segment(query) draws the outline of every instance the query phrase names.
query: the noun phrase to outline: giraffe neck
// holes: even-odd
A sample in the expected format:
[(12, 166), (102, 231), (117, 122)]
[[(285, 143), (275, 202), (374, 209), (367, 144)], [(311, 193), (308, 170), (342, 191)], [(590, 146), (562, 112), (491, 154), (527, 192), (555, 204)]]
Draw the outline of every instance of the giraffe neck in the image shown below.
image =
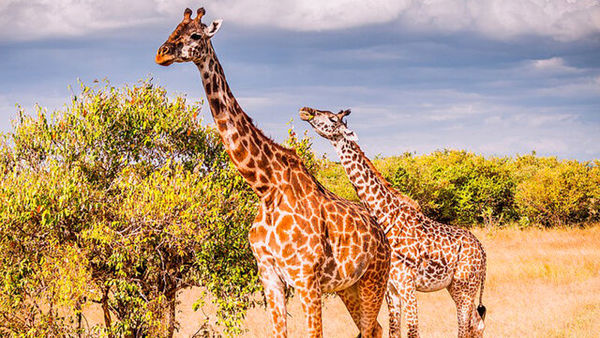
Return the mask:
[(266, 136), (252, 123), (252, 119), (244, 112), (233, 95), (228, 85), (222, 68), (209, 40), (206, 52), (201, 59), (195, 62), (201, 74), (202, 81), (216, 126), (225, 147), (232, 161), (246, 181), (259, 196), (265, 195), (275, 183), (273, 175), (273, 157), (278, 145)]
[(414, 206), (414, 202), (394, 189), (385, 178), (381, 175), (355, 142), (343, 138), (339, 140), (331, 141), (341, 161), (341, 163), (360, 199), (368, 208), (372, 216), (377, 219), (379, 224), (384, 228), (387, 233), (391, 227), (395, 224), (392, 213), (398, 206), (402, 208), (405, 207)]

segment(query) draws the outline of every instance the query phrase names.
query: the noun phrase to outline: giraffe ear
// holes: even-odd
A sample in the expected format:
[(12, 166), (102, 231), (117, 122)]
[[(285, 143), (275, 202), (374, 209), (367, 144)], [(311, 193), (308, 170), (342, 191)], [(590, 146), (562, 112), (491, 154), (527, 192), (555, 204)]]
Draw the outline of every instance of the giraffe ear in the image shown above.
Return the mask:
[(213, 20), (212, 24), (203, 29), (208, 38), (210, 38), (216, 34), (219, 29), (221, 25), (223, 20), (222, 19), (218, 19), (214, 21)]
[(346, 127), (347, 126), (342, 126), (341, 129), (343, 135), (346, 140), (351, 141), (358, 142), (358, 138), (356, 134), (351, 130)]

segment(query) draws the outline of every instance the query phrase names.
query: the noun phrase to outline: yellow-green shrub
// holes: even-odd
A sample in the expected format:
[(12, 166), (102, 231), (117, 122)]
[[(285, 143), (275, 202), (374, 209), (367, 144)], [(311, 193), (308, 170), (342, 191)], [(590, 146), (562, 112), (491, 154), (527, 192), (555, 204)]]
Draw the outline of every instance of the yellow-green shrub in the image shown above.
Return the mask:
[(444, 222), (457, 223), (470, 225), (484, 222), (495, 223), (513, 217), (513, 202), (514, 182), (506, 165), (508, 159), (498, 158), (487, 159), (482, 156), (463, 151), (444, 150), (434, 152), (428, 155), (415, 156), (409, 153), (396, 157), (374, 160), (375, 164), (386, 178), (399, 190), (418, 201), (426, 214), (435, 219)]
[(97, 291), (91, 284), (91, 274), (85, 254), (77, 244), (78, 230), (93, 217), (93, 202), (98, 197), (77, 169), (69, 170), (50, 162), (44, 169), (36, 170), (29, 168), (16, 169), (7, 173), (0, 182), (0, 276), (2, 289), (0, 293), (0, 334), (17, 334), (35, 337), (48, 336), (76, 335), (78, 329), (78, 315), (85, 297)]
[[(427, 215), (441, 222), (469, 225), (477, 224), (498, 225), (509, 222), (519, 222), (523, 225), (533, 224), (550, 226), (600, 221), (600, 173), (599, 162), (560, 161), (552, 157), (539, 157), (534, 154), (509, 157), (486, 157), (465, 151), (443, 150), (419, 156), (410, 153), (394, 156), (374, 159), (374, 164), (386, 179), (401, 192), (418, 201)], [(356, 195), (341, 166), (329, 161), (322, 161), (316, 175), (327, 188), (346, 198), (356, 199)]]
[[(3, 290), (0, 300), (0, 335), (60, 336), (91, 332), (120, 336), (171, 336), (175, 328), (174, 311), (176, 291), (189, 286), (202, 286), (216, 297), (220, 321), (231, 333), (237, 332), (247, 307), (254, 303), (250, 295), (260, 289), (254, 259), (248, 246), (247, 235), (255, 208), (256, 198), (231, 165), (215, 131), (202, 125), (197, 117), (200, 105), (188, 104), (183, 96), (168, 100), (165, 90), (146, 80), (135, 85), (116, 88), (107, 83), (90, 87), (82, 85), (80, 93), (61, 111), (49, 114), (39, 107), (36, 115), (31, 117), (21, 112), (7, 141), (0, 144), (0, 254), (3, 258), (0, 268)], [(84, 298), (101, 303), (107, 316), (106, 327), (88, 328), (81, 324), (79, 310)]]
[[(553, 158), (542, 161), (533, 161), (529, 158), (520, 161), (529, 163), (526, 167), (518, 163), (516, 166), (521, 174), (522, 180), (517, 187), (515, 197), (517, 208), (523, 224), (534, 223), (546, 225), (560, 225), (597, 220), (600, 207), (598, 188), (600, 184), (600, 178), (596, 165), (574, 161), (559, 161)], [(536, 170), (531, 170), (533, 166)]]

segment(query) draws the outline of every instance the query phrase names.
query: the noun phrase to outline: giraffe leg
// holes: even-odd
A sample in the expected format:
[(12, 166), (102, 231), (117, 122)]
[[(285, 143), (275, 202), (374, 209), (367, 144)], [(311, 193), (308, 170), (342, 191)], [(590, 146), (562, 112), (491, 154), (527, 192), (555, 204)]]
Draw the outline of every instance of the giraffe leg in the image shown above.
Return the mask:
[(259, 267), (260, 279), (263, 285), (264, 291), (271, 320), (272, 328), (272, 337), (287, 337), (286, 309), (285, 290), (285, 285), (279, 276), (275, 273), (273, 269), (268, 266), (263, 265), (259, 263)]
[(401, 301), (403, 305), (403, 310), (407, 324), (407, 337), (419, 337), (418, 328), (418, 313), (417, 309), (416, 288), (415, 282), (414, 278), (410, 277), (400, 283), (400, 291)]
[(249, 232), (249, 240), (253, 254), (257, 262), (259, 277), (262, 283), (272, 326), (272, 337), (286, 337), (287, 335), (285, 285), (283, 281), (274, 268), (274, 259), (265, 246), (265, 235), (264, 227), (268, 225), (265, 222), (268, 218), (265, 212), (265, 207), (261, 204), (257, 213), (254, 223)]
[(401, 338), (401, 318), (402, 314), (400, 289), (402, 289), (402, 281), (407, 273), (404, 270), (399, 261), (392, 258), (392, 262), (386, 295), (386, 299), (389, 313), (389, 336), (392, 338)]
[(305, 285), (296, 285), (296, 291), (300, 297), (303, 311), (305, 315), (307, 327), (307, 336), (309, 337), (322, 338), (322, 301), (321, 296), (322, 294), (319, 282), (314, 276), (313, 278), (308, 278), (303, 284)]
[(359, 327), (361, 332), (360, 337), (368, 338), (373, 337), (378, 338), (382, 337), (383, 331), (377, 320), (378, 315), (386, 292), (389, 269), (389, 263), (384, 259), (375, 261), (371, 264), (361, 279), (358, 283), (359, 298), (360, 304), (360, 325)]
[[(345, 305), (351, 316), (355, 324), (360, 331), (360, 306), (358, 289), (355, 284), (349, 288), (342, 290), (338, 291), (337, 293)], [(360, 336), (360, 332), (359, 334), (358, 338)]]
[(474, 324), (475, 308), (476, 286), (470, 284), (476, 284), (466, 281), (454, 280), (447, 288), (456, 305), (458, 325), (458, 338), (468, 337), (472, 337), (475, 330), (472, 326), (473, 322)]
[(401, 298), (397, 288), (390, 279), (390, 281), (388, 284), (388, 289), (386, 293), (386, 299), (388, 307), (389, 315), (389, 338), (401, 338), (401, 317), (402, 313), (401, 308)]
[(373, 290), (374, 287), (368, 287), (366, 286), (361, 288), (360, 293), (360, 324), (359, 328), (361, 332), (358, 337), (365, 338), (382, 338), (383, 330), (380, 324), (378, 323), (377, 318), (385, 294), (379, 290)]

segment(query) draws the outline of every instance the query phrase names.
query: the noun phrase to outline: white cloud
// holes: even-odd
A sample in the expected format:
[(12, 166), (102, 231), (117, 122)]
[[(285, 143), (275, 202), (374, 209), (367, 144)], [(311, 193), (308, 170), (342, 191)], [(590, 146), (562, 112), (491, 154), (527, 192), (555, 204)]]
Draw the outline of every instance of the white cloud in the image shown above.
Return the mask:
[[(475, 31), (494, 39), (507, 39), (521, 35), (532, 35), (547, 36), (557, 40), (569, 41), (600, 33), (600, 2), (596, 0), (384, 0), (377, 1), (337, 0), (282, 0), (278, 1), (260, 0), (224, 0), (206, 3), (209, 18), (220, 17), (240, 25), (275, 27), (300, 31), (315, 31), (350, 28), (382, 23), (397, 22), (405, 29), (446, 33), (465, 31)], [(0, 4), (0, 38), (7, 40), (37, 39), (52, 36), (76, 36), (102, 30), (150, 25), (178, 19), (186, 6), (191, 6), (190, 1), (176, 0), (131, 0), (126, 2), (107, 0), (3, 0)]]
[(538, 71), (558, 73), (574, 73), (579, 71), (578, 69), (567, 65), (562, 57), (553, 57), (552, 58), (546, 59), (532, 60), (530, 63), (534, 70)]
[(535, 128), (543, 126), (554, 125), (559, 125), (571, 122), (576, 121), (577, 117), (573, 114), (557, 113), (553, 114), (541, 113), (529, 113), (527, 114), (518, 114), (514, 116), (513, 121), (522, 125), (531, 127)]
[(311, 0), (283, 0), (275, 2), (267, 0), (247, 1), (227, 0), (212, 3), (206, 6), (213, 10), (214, 15), (222, 16), (248, 25), (273, 25), (292, 30), (307, 31), (339, 29), (391, 21), (410, 6), (411, 0), (381, 1), (335, 0), (331, 1)]
[(439, 107), (433, 110), (428, 114), (427, 119), (437, 122), (443, 122), (468, 118), (472, 117), (481, 113), (481, 111), (478, 107), (475, 109), (472, 107), (480, 105), (472, 103), (458, 103), (456, 104), (452, 104), (446, 107)]
[(120, 1), (102, 0), (2, 0), (0, 4), (0, 40), (21, 40), (42, 39), (48, 37), (81, 36), (100, 31), (132, 27), (147, 26), (161, 21), (168, 17), (173, 18), (176, 13), (182, 13), (187, 2), (179, 0), (153, 0), (149, 1), (139, 0)]
[(293, 30), (312, 31), (347, 28), (394, 21), (398, 21), (405, 27), (422, 31), (454, 32), (461, 31), (477, 31), (491, 38), (505, 39), (524, 34), (548, 36), (558, 40), (574, 40), (600, 32), (600, 3), (596, 0), (415, 0), (388, 0), (374, 1), (334, 0), (325, 2), (320, 0), (281, 0), (275, 5), (269, 0), (252, 1), (224, 0), (207, 5), (216, 15), (248, 25), (258, 25), (275, 26)]

